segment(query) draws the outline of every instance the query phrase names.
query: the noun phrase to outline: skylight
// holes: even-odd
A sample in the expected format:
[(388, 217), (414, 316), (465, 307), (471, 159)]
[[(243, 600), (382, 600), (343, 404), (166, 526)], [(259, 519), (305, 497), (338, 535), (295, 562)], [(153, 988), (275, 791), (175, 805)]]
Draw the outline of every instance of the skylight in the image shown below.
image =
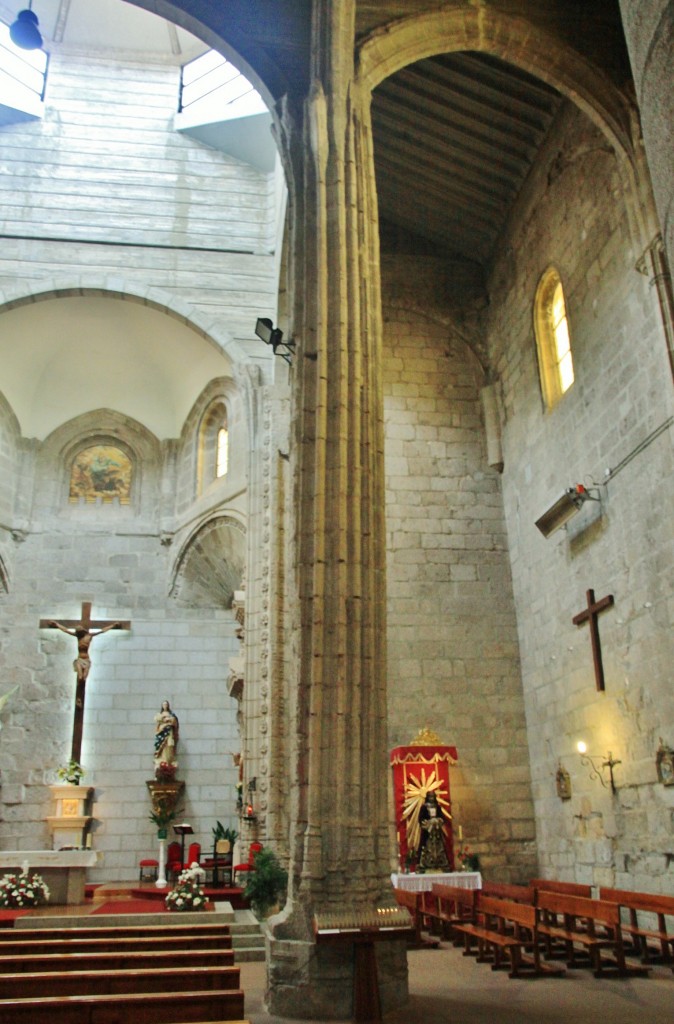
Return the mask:
[(179, 111), (182, 112), (198, 103), (204, 108), (204, 120), (209, 119), (217, 109), (217, 118), (222, 120), (266, 112), (267, 108), (259, 94), (250, 83), (229, 61), (216, 51), (210, 50), (182, 67)]
[(9, 37), (9, 26), (0, 21), (0, 104), (37, 116), (41, 115), (41, 108), (45, 90), (48, 61), (48, 54), (42, 50), (25, 51), (16, 47)]

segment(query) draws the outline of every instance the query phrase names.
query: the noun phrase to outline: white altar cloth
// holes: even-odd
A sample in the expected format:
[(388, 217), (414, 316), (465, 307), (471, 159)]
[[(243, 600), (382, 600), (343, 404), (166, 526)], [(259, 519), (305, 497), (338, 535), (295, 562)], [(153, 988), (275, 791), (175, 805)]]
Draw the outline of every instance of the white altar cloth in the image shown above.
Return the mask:
[(433, 884), (444, 884), (469, 889), (480, 889), (482, 885), (481, 872), (466, 872), (462, 872), (430, 873), (394, 873), (390, 876), (394, 887), (411, 891), (430, 891)]
[(84, 902), (86, 869), (95, 866), (99, 859), (99, 852), (92, 850), (17, 850), (12, 851), (0, 851), (0, 868), (3, 872), (12, 871), (21, 871), (23, 866), (27, 861), (29, 874), (35, 872), (40, 873), (50, 890), (50, 903), (59, 904), (76, 904)]

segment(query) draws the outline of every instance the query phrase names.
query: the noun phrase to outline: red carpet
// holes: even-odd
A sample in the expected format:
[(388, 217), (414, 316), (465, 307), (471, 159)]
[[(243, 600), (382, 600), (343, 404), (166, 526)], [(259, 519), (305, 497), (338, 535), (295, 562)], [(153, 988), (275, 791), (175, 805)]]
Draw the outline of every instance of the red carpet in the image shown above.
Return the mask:
[(32, 911), (21, 909), (0, 909), (0, 927), (13, 927), (13, 923), (16, 918), (29, 914)]
[(108, 914), (130, 914), (161, 913), (163, 912), (170, 913), (163, 904), (155, 899), (150, 900), (146, 899), (131, 899), (129, 900), (115, 900), (103, 903), (102, 905), (93, 910), (92, 915)]

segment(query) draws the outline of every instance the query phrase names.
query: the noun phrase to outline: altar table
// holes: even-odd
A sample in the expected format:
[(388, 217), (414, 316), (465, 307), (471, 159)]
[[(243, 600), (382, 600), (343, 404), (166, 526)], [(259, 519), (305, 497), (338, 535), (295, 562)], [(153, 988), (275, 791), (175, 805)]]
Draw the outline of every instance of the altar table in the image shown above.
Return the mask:
[(36, 872), (42, 876), (50, 891), (50, 904), (76, 904), (83, 903), (85, 899), (85, 878), (87, 868), (96, 866), (100, 855), (95, 850), (22, 850), (20, 851), (0, 851), (0, 870), (4, 873), (21, 871), (23, 866), (27, 861), (29, 874)]
[(433, 884), (444, 884), (469, 889), (480, 889), (482, 885), (481, 872), (462, 872), (406, 873), (394, 873), (390, 876), (394, 887), (410, 891), (430, 891)]

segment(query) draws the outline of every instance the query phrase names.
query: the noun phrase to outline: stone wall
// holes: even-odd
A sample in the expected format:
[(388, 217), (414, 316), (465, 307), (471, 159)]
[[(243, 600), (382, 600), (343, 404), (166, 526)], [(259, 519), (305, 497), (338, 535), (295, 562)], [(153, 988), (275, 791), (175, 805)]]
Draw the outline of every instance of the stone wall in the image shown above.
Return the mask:
[[(235, 823), (236, 773), (229, 753), (240, 746), (235, 704), (226, 689), (230, 658), (240, 652), (232, 612), (213, 600), (188, 602), (168, 596), (178, 552), (160, 527), (162, 482), (166, 464), (161, 445), (137, 424), (120, 416), (95, 414), (67, 424), (43, 443), (31, 445), (32, 460), (24, 459), (20, 488), (31, 493), (31, 474), (36, 475), (35, 499), (22, 541), (13, 541), (13, 571), (9, 593), (2, 593), (2, 691), (21, 685), (5, 712), (0, 755), (3, 806), (0, 839), (3, 848), (35, 849), (52, 844), (43, 818), (54, 812), (47, 787), (56, 767), (69, 759), (73, 717), (75, 641), (58, 630), (39, 630), (40, 618), (78, 619), (82, 600), (92, 600), (94, 617), (131, 619), (131, 631), (113, 631), (91, 642), (92, 668), (87, 685), (82, 756), (86, 784), (95, 786), (93, 845), (103, 856), (102, 865), (90, 875), (93, 880), (134, 879), (139, 859), (155, 848), (155, 830), (148, 818), (150, 804), (145, 782), (153, 776), (153, 719), (163, 699), (169, 699), (181, 722), (178, 776), (186, 782), (184, 816), (193, 823), (196, 839), (209, 848), (215, 820)], [(67, 495), (68, 458), (74, 440), (102, 431), (114, 436), (132, 452), (137, 462), (134, 478), (141, 491), (128, 505), (70, 505)], [(225, 481), (220, 494), (221, 506), (232, 507)]]
[(443, 742), (457, 746), (459, 762), (451, 772), (454, 825), (462, 824), (465, 843), (478, 853), (487, 877), (522, 881), (536, 872), (534, 829), (518, 648), (499, 475), (487, 465), (479, 397), (484, 375), (476, 356), (452, 329), (410, 308), (396, 308), (395, 296), (405, 289), (411, 262), (388, 259), (384, 295), (385, 325), (385, 429), (388, 566), (388, 678), (390, 747), (408, 743), (423, 726), (435, 730)]
[[(633, 248), (615, 158), (599, 131), (571, 106), (561, 118), (515, 212), (489, 284), (490, 306), (486, 320), (493, 367), (502, 384), (504, 469), (503, 490), (519, 634), (541, 869), (549, 876), (651, 891), (671, 891), (674, 867), (674, 790), (656, 782), (655, 756), (660, 738), (674, 746), (674, 698), (671, 685), (674, 529), (672, 515), (671, 377), (656, 293), (634, 267), (640, 253)], [(576, 381), (552, 412), (544, 410), (538, 376), (532, 310), (538, 280), (551, 263), (557, 267), (565, 289)], [(545, 540), (533, 524), (566, 488), (578, 482), (598, 485), (603, 505), (589, 504), (568, 526)], [(602, 614), (599, 623), (607, 690), (597, 693), (587, 624), (579, 629), (570, 620), (584, 608), (590, 587), (598, 598), (613, 593), (616, 605)], [(581, 766), (575, 747), (584, 738), (591, 753), (617, 758), (615, 798)], [(559, 761), (571, 774), (573, 799), (562, 803), (555, 793), (555, 774)]]
[(116, 287), (158, 302), (169, 294), (178, 314), (188, 314), (208, 327), (210, 337), (228, 336), (237, 340), (261, 366), (269, 362), (266, 346), (253, 336), (256, 317), (275, 314), (277, 267), (273, 249), (278, 203), (275, 176), (264, 174), (212, 148), (173, 131), (173, 118), (177, 109), (179, 68), (124, 59), (93, 59), (55, 53), (50, 60), (44, 120), (3, 127), (1, 138), (5, 186), (0, 192), (0, 232), (4, 237), (0, 261), (0, 302), (54, 287)]

